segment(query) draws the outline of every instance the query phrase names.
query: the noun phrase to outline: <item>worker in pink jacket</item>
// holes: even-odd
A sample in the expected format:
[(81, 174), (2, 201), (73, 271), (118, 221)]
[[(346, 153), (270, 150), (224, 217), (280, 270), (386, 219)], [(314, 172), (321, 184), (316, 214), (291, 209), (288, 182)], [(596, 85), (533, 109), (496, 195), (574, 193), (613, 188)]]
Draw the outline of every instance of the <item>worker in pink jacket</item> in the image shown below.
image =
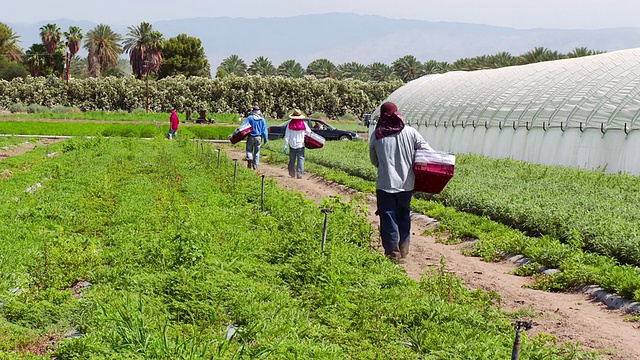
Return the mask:
[(168, 138), (171, 139), (177, 136), (177, 132), (179, 125), (179, 118), (176, 112), (176, 111), (175, 107), (171, 110), (170, 121), (170, 127), (168, 135)]

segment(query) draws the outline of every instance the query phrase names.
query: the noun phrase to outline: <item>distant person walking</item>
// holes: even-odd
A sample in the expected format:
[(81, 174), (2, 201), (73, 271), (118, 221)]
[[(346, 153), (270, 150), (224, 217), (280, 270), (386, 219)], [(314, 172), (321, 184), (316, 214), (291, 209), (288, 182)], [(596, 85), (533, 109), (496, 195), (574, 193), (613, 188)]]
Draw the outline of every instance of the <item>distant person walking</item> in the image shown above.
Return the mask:
[(393, 102), (384, 102), (381, 107), (379, 120), (369, 140), (369, 147), (370, 161), (377, 169), (376, 193), (377, 199), (377, 209), (376, 213), (380, 218), (380, 233), (385, 255), (395, 262), (400, 262), (406, 257), (409, 251), (411, 222), (410, 215), (410, 202), (414, 188), (415, 178), (413, 171), (413, 165), (416, 150), (420, 148), (427, 149), (432, 149), (417, 130), (404, 124), (403, 117)]
[(176, 112), (176, 111), (175, 107), (171, 110), (170, 119), (170, 128), (168, 134), (168, 138), (171, 139), (174, 137), (177, 137), (177, 133), (179, 125), (179, 118)]
[(268, 142), (267, 124), (258, 106), (253, 106), (251, 112), (241, 124), (241, 126), (247, 123), (251, 125), (252, 129), (251, 133), (248, 135), (246, 143), (246, 151), (247, 167), (254, 170), (258, 168), (260, 156), (260, 151), (262, 144), (267, 144)]
[(301, 179), (304, 173), (304, 165), (305, 147), (304, 143), (305, 135), (311, 133), (311, 131), (305, 120), (305, 117), (299, 109), (295, 109), (288, 117), (291, 119), (286, 127), (284, 137), (284, 152), (289, 154), (289, 158), (288, 169), (290, 177), (294, 178)]

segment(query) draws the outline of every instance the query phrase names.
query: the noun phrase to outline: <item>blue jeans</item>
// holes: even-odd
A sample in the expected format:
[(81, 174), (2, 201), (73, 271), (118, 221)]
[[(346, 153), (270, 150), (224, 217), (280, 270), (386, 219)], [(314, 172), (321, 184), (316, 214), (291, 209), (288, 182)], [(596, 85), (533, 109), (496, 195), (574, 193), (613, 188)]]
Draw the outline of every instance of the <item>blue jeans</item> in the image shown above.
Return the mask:
[(410, 204), (413, 192), (409, 191), (396, 193), (390, 193), (380, 190), (376, 190), (377, 202), (377, 212), (380, 218), (380, 234), (382, 239), (382, 243), (385, 251), (385, 255), (396, 258), (400, 256), (400, 248), (404, 248), (408, 251), (410, 240), (410, 230), (411, 226), (410, 213)]
[(246, 143), (246, 159), (253, 162), (253, 167), (255, 170), (259, 164), (260, 151), (262, 140), (262, 136), (248, 136)]
[[(304, 162), (305, 148), (303, 147), (298, 149), (290, 148), (289, 151), (289, 158), (288, 169), (290, 177), (302, 176), (304, 171)], [(296, 164), (296, 159), (297, 161), (297, 167)]]

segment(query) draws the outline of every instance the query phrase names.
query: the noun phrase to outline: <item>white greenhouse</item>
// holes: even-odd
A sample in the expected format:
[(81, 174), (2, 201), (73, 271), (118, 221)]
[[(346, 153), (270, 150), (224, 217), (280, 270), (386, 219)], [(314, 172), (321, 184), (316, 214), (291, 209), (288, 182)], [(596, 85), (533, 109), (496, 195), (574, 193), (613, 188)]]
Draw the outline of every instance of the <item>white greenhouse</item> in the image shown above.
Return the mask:
[[(391, 94), (386, 100), (396, 103), (407, 124), (419, 130), (433, 148), (454, 153), (472, 153), (497, 158), (508, 158), (542, 164), (567, 166), (591, 169), (604, 169), (610, 173), (623, 172), (640, 175), (640, 162), (637, 157), (640, 152), (640, 48), (584, 57), (487, 70), (464, 72), (459, 71), (425, 76), (408, 83)], [(373, 114), (373, 124), (379, 115), (379, 107)]]

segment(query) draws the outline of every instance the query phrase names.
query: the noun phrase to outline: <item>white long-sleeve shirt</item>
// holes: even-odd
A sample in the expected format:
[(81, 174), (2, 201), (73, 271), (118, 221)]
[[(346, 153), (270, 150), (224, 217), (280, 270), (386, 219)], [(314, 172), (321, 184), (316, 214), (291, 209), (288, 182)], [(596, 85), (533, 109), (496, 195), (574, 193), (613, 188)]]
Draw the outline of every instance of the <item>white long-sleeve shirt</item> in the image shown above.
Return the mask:
[(308, 126), (305, 119), (303, 122), (306, 130), (293, 130), (289, 129), (289, 124), (287, 123), (284, 136), (284, 145), (289, 147), (293, 149), (299, 149), (304, 147), (304, 142), (305, 134), (312, 133)]
[(417, 149), (421, 148), (433, 150), (416, 129), (406, 125), (401, 132), (378, 139), (376, 139), (374, 131), (369, 140), (369, 150), (371, 163), (378, 168), (376, 188), (390, 193), (394, 193), (406, 191), (413, 191), (415, 183), (415, 177), (413, 169), (415, 153)]

